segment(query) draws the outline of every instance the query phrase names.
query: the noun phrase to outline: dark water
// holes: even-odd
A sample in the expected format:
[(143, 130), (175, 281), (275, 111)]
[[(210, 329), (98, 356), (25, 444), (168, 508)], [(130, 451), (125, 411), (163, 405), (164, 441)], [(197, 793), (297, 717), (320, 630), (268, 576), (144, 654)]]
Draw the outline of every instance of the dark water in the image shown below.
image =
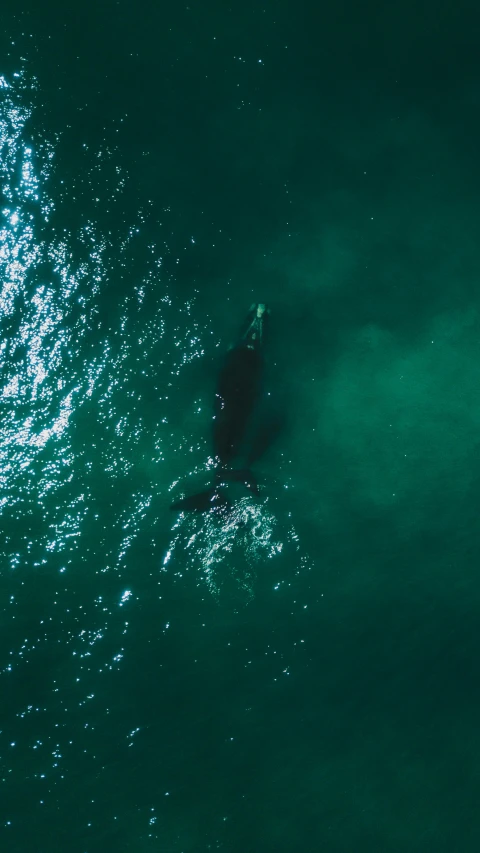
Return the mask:
[[(7, 853), (270, 851), (469, 853), (480, 848), (479, 798), (480, 494), (479, 109), (478, 16), (467, 4), (339, 4), (249, 3), (131, 4), (122, 1), (74, 7), (52, 2), (3, 10), (0, 42), (1, 298), (0, 844)], [(259, 500), (239, 493), (229, 517), (171, 515), (171, 497), (208, 483), (212, 397), (218, 364), (252, 301), (271, 303), (267, 382), (273, 408), (285, 415), (283, 432), (256, 466), (263, 486)]]

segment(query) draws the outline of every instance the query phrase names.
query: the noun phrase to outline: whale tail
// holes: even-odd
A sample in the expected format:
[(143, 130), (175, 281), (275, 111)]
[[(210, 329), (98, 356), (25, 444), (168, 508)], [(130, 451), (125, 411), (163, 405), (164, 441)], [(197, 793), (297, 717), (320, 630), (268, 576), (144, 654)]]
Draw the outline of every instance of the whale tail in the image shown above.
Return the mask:
[(216, 472), (214, 484), (209, 488), (174, 502), (170, 506), (170, 510), (185, 512), (203, 512), (220, 509), (227, 509), (232, 505), (227, 493), (227, 486), (229, 482), (243, 483), (249, 491), (256, 495), (260, 494), (257, 480), (253, 472), (247, 469), (221, 469)]
[(230, 502), (225, 494), (221, 493), (215, 486), (203, 491), (176, 501), (169, 506), (172, 511), (187, 512), (197, 512), (201, 513), (229, 506)]

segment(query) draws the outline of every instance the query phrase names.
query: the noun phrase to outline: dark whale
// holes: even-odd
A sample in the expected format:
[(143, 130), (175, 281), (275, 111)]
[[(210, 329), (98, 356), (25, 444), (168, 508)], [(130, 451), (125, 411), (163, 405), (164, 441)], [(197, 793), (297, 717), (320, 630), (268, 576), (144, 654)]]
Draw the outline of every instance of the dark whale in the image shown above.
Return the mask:
[(255, 303), (250, 309), (236, 344), (228, 350), (218, 378), (214, 403), (213, 438), (213, 450), (217, 465), (212, 486), (204, 491), (177, 501), (171, 505), (171, 509), (184, 511), (195, 510), (200, 512), (230, 503), (225, 488), (230, 481), (243, 482), (247, 488), (258, 494), (258, 485), (250, 469), (252, 464), (262, 453), (265, 437), (260, 429), (255, 437), (249, 435), (261, 391), (264, 362), (264, 346), (267, 320), (269, 311), (265, 303)]

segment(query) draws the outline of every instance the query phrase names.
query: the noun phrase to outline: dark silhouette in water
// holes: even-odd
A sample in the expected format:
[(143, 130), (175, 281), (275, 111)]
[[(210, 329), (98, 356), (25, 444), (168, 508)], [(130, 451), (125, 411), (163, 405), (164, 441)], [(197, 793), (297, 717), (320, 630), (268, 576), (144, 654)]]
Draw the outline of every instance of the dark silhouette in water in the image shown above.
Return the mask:
[[(276, 424), (264, 422), (249, 441), (249, 431), (260, 393), (264, 361), (263, 351), (266, 325), (269, 312), (265, 303), (255, 303), (251, 308), (237, 343), (228, 352), (217, 383), (214, 406), (213, 446), (218, 465), (215, 474), (215, 482), (209, 489), (173, 503), (170, 509), (203, 511), (230, 503), (224, 489), (229, 481), (241, 482), (257, 495), (258, 485), (250, 468), (269, 446), (276, 430)], [(231, 467), (240, 462), (244, 462), (241, 467)]]

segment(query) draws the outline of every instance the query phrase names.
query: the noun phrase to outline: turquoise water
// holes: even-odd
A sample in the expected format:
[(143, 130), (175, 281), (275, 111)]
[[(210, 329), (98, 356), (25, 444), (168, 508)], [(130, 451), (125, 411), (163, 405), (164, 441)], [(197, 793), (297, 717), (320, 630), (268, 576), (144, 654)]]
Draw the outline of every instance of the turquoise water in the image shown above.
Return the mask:
[[(340, 9), (326, 13), (290, 4), (146, 7), (118, 3), (67, 12), (61, 4), (6, 12), (0, 44), (0, 342), (2, 426), (0, 436), (0, 844), (11, 853), (158, 851), (162, 853), (344, 851), (468, 853), (479, 849), (479, 527), (480, 325), (477, 143), (480, 82), (474, 22), (466, 8)], [(212, 402), (218, 368), (251, 302), (268, 301), (271, 311), (265, 392), (284, 429), (256, 466), (261, 485), (260, 498), (238, 491), (230, 515), (172, 515), (170, 501), (204, 487), (210, 478)]]

